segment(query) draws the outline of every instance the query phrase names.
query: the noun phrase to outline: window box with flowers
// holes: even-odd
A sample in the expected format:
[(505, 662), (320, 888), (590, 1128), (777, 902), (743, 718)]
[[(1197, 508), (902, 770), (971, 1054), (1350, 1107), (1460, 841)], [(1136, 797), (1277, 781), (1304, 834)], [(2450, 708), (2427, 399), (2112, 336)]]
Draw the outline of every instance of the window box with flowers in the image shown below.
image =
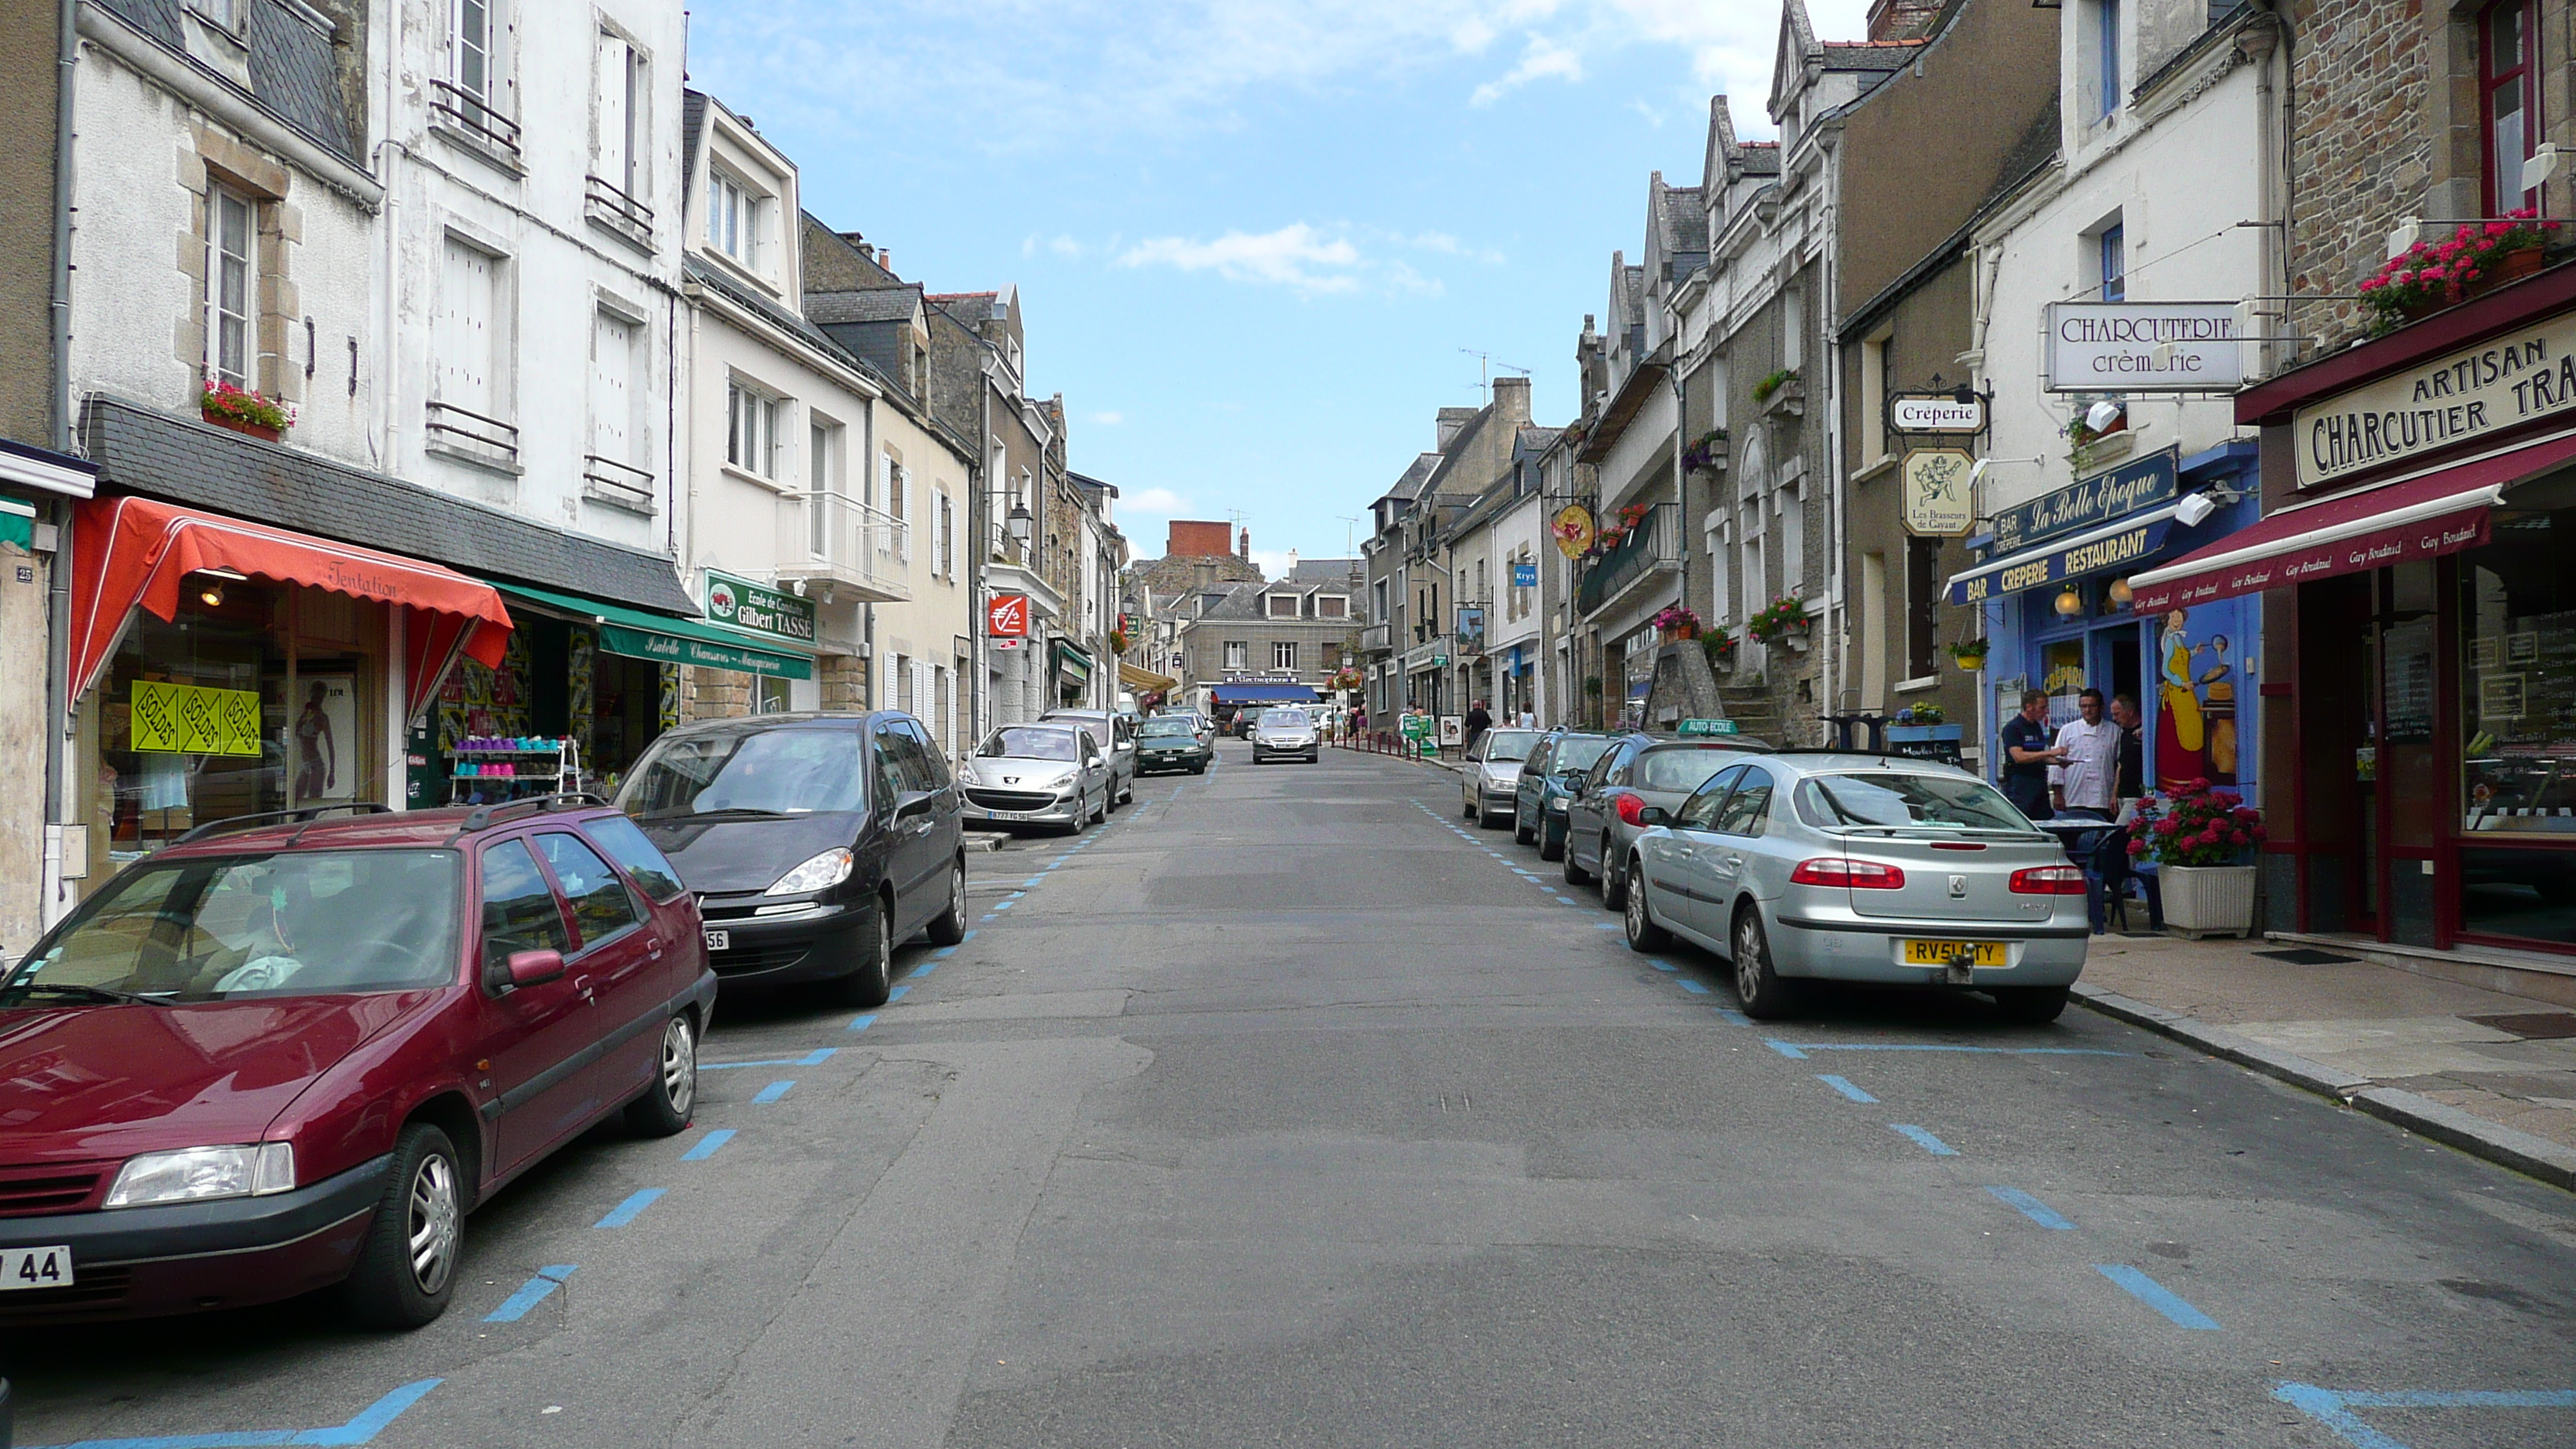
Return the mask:
[(1695, 611), (1676, 603), (1665, 608), (1652, 617), (1651, 622), (1664, 641), (1693, 640), (1701, 637), (1702, 621)]
[(2218, 934), (2250, 935), (2253, 929), (2257, 867), (2247, 857), (2266, 838), (2259, 811), (2243, 805), (2240, 795), (2213, 789), (2207, 781), (2194, 779), (2147, 801), (2131, 825), (2128, 851), (2133, 859), (2152, 860), (2158, 869), (2165, 925), (2192, 940)]
[(200, 403), (201, 415), (207, 423), (276, 443), (297, 422), (294, 406), (252, 390), (239, 388), (221, 379), (209, 379), (201, 385)]
[(1747, 630), (1754, 638), (1767, 644), (1782, 643), (1793, 649), (1802, 651), (1807, 648), (1812, 621), (1803, 599), (1794, 593), (1778, 598), (1747, 621)]
[(1735, 667), (1739, 653), (1739, 638), (1722, 625), (1705, 628), (1698, 641), (1711, 668), (1721, 672), (1730, 671)]
[(1721, 473), (1727, 470), (1729, 458), (1728, 447), (1730, 436), (1726, 427), (1711, 428), (1693, 440), (1684, 450), (1683, 463), (1686, 468), (1709, 473)]
[(2384, 263), (2358, 290), (2372, 315), (2372, 334), (2379, 335), (2541, 270), (2562, 223), (2540, 219), (2526, 207), (2492, 222), (2460, 225), (2451, 239), (2441, 242), (2419, 242)]

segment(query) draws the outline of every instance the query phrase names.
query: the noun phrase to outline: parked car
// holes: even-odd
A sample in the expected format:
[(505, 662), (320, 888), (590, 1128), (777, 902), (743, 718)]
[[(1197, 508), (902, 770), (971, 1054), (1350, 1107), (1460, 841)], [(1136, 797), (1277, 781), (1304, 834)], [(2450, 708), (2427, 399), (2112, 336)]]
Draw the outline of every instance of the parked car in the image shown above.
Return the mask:
[(308, 809), (206, 824), (115, 876), (42, 938), (0, 985), (0, 1282), (0, 1323), (138, 1317), (267, 1303), (331, 1287), (361, 1323), (407, 1329), (436, 1319), (453, 1296), (466, 1215), (495, 1190), (613, 1114), (646, 1135), (673, 1135), (692, 1121), (699, 1041), (717, 997), (694, 897), (642, 831), (595, 797), (544, 797), (507, 805), (386, 814), (377, 806)]
[(1476, 821), (1480, 828), (1492, 828), (1496, 813), (1515, 811), (1519, 778), (1525, 761), (1544, 737), (1539, 731), (1509, 728), (1488, 729), (1466, 752), (1461, 772), (1462, 816)]
[(922, 724), (905, 713), (886, 711), (863, 714), (774, 714), (685, 725), (660, 736), (630, 773), (617, 798), (699, 897), (711, 965), (728, 981), (765, 984), (813, 983), (855, 1006), (881, 1005), (890, 993), (895, 946), (925, 928), (939, 945), (963, 940), (966, 907), (961, 794)]
[(1059, 709), (1046, 712), (1041, 718), (1047, 722), (1076, 722), (1087, 730), (1111, 767), (1113, 778), (1112, 809), (1133, 802), (1137, 763), (1136, 722), (1132, 716), (1107, 711)]
[(1678, 934), (1730, 961), (1746, 1014), (1767, 1020), (1795, 1011), (1813, 983), (1836, 981), (1926, 985), (1987, 992), (2010, 1021), (2037, 1024), (2057, 1018), (2084, 964), (2089, 940), (2084, 872), (1996, 790), (1956, 767), (1876, 755), (1799, 751), (1739, 762), (1710, 779), (1675, 812), (1647, 806), (1644, 831), (1630, 849), (1624, 922), (1631, 947), (1653, 952)]
[(1106, 819), (1115, 788), (1111, 765), (1083, 724), (1070, 721), (1009, 725), (991, 732), (964, 766), (960, 782), (966, 796), (966, 821), (1008, 827), (1023, 824), (1052, 825), (1070, 833), (1091, 822)]
[(1515, 840), (1523, 844), (1537, 843), (1541, 860), (1559, 860), (1564, 851), (1568, 802), (1593, 765), (1610, 748), (1612, 737), (1603, 733), (1558, 730), (1544, 738), (1520, 771), (1515, 794)]
[(1193, 774), (1204, 774), (1215, 757), (1213, 742), (1200, 736), (1189, 718), (1182, 716), (1161, 716), (1144, 721), (1137, 736), (1137, 770), (1139, 774), (1186, 770)]
[(1320, 759), (1320, 738), (1312, 717), (1303, 706), (1272, 706), (1262, 711), (1251, 735), (1253, 763), (1257, 764), (1274, 757), (1298, 758), (1312, 764)]
[(1749, 752), (1768, 752), (1768, 746), (1748, 737), (1728, 736), (1684, 740), (1645, 732), (1622, 735), (1594, 765), (1568, 803), (1562, 874), (1566, 882), (1580, 884), (1597, 879), (1604, 905), (1613, 912), (1622, 908), (1626, 887), (1624, 868), (1628, 847), (1642, 831), (1641, 811), (1649, 805), (1673, 812), (1705, 781)]

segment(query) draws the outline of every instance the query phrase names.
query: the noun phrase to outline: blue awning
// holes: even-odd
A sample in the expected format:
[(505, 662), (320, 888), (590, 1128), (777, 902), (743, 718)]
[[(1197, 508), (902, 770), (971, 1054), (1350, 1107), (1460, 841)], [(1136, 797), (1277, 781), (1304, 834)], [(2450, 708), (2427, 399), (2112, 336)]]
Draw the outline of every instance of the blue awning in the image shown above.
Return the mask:
[(1211, 686), (1211, 698), (1214, 703), (1315, 703), (1320, 699), (1311, 687), (1300, 684), (1258, 684), (1234, 683)]
[(2175, 505), (2167, 505), (2083, 534), (2005, 556), (1952, 577), (1945, 592), (1949, 604), (1970, 605), (2060, 583), (2099, 572), (2133, 570), (2160, 552), (2174, 523)]

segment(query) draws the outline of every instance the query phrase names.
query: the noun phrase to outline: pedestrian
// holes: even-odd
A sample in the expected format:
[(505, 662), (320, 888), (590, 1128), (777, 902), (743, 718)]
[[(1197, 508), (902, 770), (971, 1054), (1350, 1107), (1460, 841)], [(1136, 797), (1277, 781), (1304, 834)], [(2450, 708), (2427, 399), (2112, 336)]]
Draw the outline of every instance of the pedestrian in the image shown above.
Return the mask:
[(2112, 698), (2110, 712), (2112, 722), (2120, 730), (2113, 779), (2113, 791), (2116, 815), (2126, 816), (2133, 805), (2144, 797), (2142, 716), (2135, 697), (2124, 693)]
[(1484, 700), (1474, 701), (1464, 720), (1464, 745), (1471, 751), (1483, 733), (1492, 727), (1492, 719)]
[(2062, 759), (2048, 770), (2056, 810), (2110, 820), (2116, 810), (2115, 773), (2122, 731), (2118, 725), (2104, 717), (2105, 703), (2101, 690), (2086, 687), (2078, 696), (2079, 718), (2060, 727), (2053, 741)]
[(2020, 711), (2002, 724), (1999, 734), (2005, 757), (2000, 779), (2006, 797), (2034, 821), (2054, 818), (2049, 796), (2049, 767), (2063, 758), (2063, 753), (2054, 746), (2046, 722), (2048, 696), (2042, 690), (2025, 690)]

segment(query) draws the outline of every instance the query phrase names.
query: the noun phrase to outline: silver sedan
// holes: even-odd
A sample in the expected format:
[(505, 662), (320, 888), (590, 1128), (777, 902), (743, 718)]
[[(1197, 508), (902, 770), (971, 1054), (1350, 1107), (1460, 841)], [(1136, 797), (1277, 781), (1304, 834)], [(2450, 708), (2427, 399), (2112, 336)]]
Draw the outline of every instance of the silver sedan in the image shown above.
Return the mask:
[(1628, 859), (1631, 884), (1623, 914), (1631, 947), (1652, 952), (1679, 935), (1730, 961), (1746, 1014), (1768, 1020), (1794, 1011), (1812, 984), (1833, 981), (1951, 987), (1987, 992), (2014, 1022), (2045, 1023), (2060, 1014), (2085, 961), (2089, 938), (2085, 876), (2054, 838), (2037, 829), (1998, 792), (1960, 769), (1885, 756), (1826, 752), (1786, 752), (1731, 767), (1709, 780), (1676, 811), (1650, 810)]
[(1462, 771), (1462, 817), (1476, 821), (1480, 828), (1493, 828), (1498, 816), (1507, 824), (1514, 814), (1521, 769), (1544, 735), (1538, 730), (1506, 728), (1487, 730), (1467, 752)]
[(1007, 827), (1025, 824), (1058, 826), (1070, 832), (1108, 815), (1115, 786), (1113, 768), (1087, 728), (1077, 722), (1017, 724), (994, 730), (965, 763), (959, 779), (967, 800), (964, 823)]

